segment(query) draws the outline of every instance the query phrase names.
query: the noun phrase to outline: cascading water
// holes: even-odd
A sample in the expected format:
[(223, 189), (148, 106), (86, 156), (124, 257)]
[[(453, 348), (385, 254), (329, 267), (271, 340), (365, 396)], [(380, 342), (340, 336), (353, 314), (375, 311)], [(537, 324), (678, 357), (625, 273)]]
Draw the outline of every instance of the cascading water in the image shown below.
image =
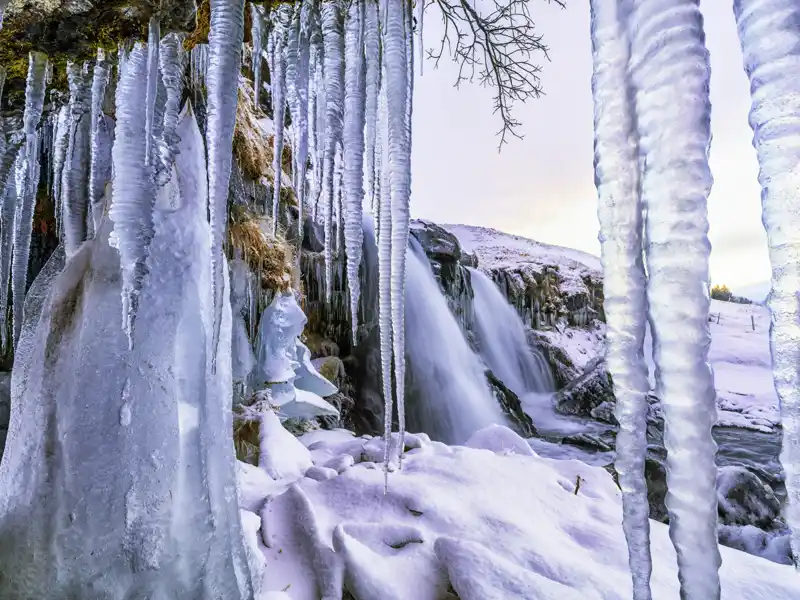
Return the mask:
[(405, 316), (407, 333), (405, 346), (409, 369), (409, 397), (406, 416), (409, 431), (423, 431), (435, 439), (448, 443), (462, 444), (476, 431), (493, 423), (506, 425), (507, 419), (491, 393), (484, 375), (484, 366), (469, 346), (436, 281), (429, 263), (419, 243), (412, 237), (408, 257)]
[(475, 327), (481, 354), (490, 369), (510, 389), (521, 398), (534, 394), (550, 394), (556, 391), (555, 383), (551, 370), (544, 356), (529, 346), (523, 324), (518, 314), (511, 306), (491, 279), (483, 273), (475, 269), (469, 268), (474, 296)]

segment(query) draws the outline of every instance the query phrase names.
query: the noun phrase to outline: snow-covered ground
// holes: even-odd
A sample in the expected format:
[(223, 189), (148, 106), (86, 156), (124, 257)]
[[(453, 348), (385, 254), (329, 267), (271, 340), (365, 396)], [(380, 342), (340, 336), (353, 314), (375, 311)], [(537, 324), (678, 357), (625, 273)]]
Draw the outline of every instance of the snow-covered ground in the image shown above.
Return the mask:
[[(575, 460), (552, 460), (539, 457), (512, 431), (497, 427), (474, 436), (471, 444), (480, 448), (452, 447), (428, 441), (425, 435), (409, 436), (402, 470), (390, 474), (387, 495), (380, 463), (383, 453), (381, 439), (355, 438), (343, 431), (317, 432), (300, 438), (309, 450), (297, 445), (287, 458), (292, 464), (315, 464), (278, 486), (257, 467), (240, 465), (239, 485), (245, 535), (254, 567), (265, 598), (305, 600), (339, 596), (344, 585), (356, 600), (437, 600), (458, 597), (462, 600), (577, 599), (630, 600), (631, 588), (626, 545), (621, 525), (621, 494), (606, 471)], [(769, 600), (800, 597), (800, 580), (794, 570), (736, 550), (722, 547), (722, 599)], [(665, 525), (651, 521), (654, 599), (671, 600), (679, 598), (675, 555)]]

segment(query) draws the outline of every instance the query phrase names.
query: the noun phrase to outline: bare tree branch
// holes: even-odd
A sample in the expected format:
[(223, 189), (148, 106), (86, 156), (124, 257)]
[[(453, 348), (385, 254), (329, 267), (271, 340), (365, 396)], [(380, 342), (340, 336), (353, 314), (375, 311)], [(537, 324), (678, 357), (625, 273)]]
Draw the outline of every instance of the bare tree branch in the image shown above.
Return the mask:
[[(535, 25), (530, 13), (528, 0), (416, 0), (436, 5), (440, 8), (444, 32), (439, 48), (427, 51), (428, 57), (434, 60), (436, 67), (444, 55), (448, 53), (459, 66), (456, 87), (466, 80), (495, 88), (493, 112), (500, 115), (502, 127), (498, 133), (500, 137), (499, 150), (506, 142), (509, 134), (522, 139), (518, 129), (521, 124), (512, 114), (515, 103), (540, 97), (543, 93), (539, 76), (542, 67), (534, 62), (534, 54), (540, 53), (549, 61), (548, 49), (535, 30)], [(564, 8), (566, 0), (547, 0)]]

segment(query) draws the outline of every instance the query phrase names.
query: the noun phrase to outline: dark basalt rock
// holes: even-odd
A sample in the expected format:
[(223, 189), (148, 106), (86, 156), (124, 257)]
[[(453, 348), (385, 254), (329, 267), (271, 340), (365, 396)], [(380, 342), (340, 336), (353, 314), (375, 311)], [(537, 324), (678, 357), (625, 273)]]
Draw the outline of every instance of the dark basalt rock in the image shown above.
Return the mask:
[(571, 382), (556, 394), (555, 403), (557, 412), (566, 415), (593, 417), (592, 412), (604, 403), (615, 404), (615, 399), (611, 379), (603, 359), (597, 358), (588, 365), (581, 376)]
[(536, 436), (537, 432), (532, 420), (524, 411), (519, 397), (511, 390), (498, 378), (494, 374), (491, 370), (486, 370), (485, 375), (493, 394), (505, 413), (508, 417), (510, 422), (511, 428), (523, 437), (528, 438)]

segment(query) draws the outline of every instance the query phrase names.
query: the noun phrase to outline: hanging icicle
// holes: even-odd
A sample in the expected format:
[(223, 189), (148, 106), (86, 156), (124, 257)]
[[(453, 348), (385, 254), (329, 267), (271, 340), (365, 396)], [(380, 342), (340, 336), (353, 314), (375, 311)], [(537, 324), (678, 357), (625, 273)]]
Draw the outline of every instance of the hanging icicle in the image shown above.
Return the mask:
[(649, 317), (652, 330), (657, 392), (664, 410), (668, 492), (665, 500), (670, 519), (670, 536), (676, 549), (682, 598), (686, 600), (712, 600), (720, 597), (719, 568), (721, 562), (717, 539), (716, 445), (710, 432), (717, 419), (716, 395), (708, 357), (709, 343), (709, 253), (707, 199), (713, 180), (707, 163), (710, 138), (709, 64), (698, 0), (634, 0), (628, 22), (631, 45), (630, 72), (635, 91), (635, 105), (644, 167), (641, 186), (645, 215), (645, 248)]
[[(392, 246), (391, 293), (395, 391), (401, 445), (404, 430), (405, 352), (404, 319), (405, 271), (409, 229), (410, 171), (411, 148), (410, 143), (410, 99), (413, 65), (410, 61), (409, 50), (412, 46), (410, 23), (410, 1), (398, 2), (387, 1), (385, 23), (383, 34), (384, 86), (387, 91), (388, 145), (388, 164), (390, 175), (391, 199), (391, 228)], [(380, 219), (389, 218), (387, 214), (382, 214)]]
[(64, 221), (65, 249), (67, 256), (71, 256), (88, 237), (87, 225), (90, 189), (89, 184), (92, 125), (92, 84), (87, 71), (76, 64), (70, 62), (67, 66), (67, 75), (70, 92), (69, 108), (69, 119), (70, 131), (62, 174), (61, 190), (62, 194), (61, 201)]
[(303, 2), (301, 6), (298, 48), (296, 93), (297, 97), (297, 116), (293, 118), (297, 142), (293, 155), (296, 159), (295, 187), (299, 212), (298, 221), (298, 237), (302, 242), (303, 232), (304, 214), (306, 199), (306, 179), (309, 149), (309, 111), (311, 43), (311, 36), (313, 27), (311, 2)]
[(347, 279), (350, 296), (351, 331), (353, 344), (357, 344), (358, 318), (358, 306), (360, 298), (360, 288), (359, 271), (361, 263), (363, 238), (362, 211), (364, 195), (364, 183), (363, 178), (364, 168), (363, 159), (365, 147), (365, 107), (366, 85), (364, 50), (364, 16), (365, 4), (363, 0), (354, 0), (350, 3), (345, 20), (345, 80), (343, 126), (344, 196), (344, 238), (347, 263)]
[(332, 293), (333, 269), (334, 227), (333, 227), (335, 194), (334, 189), (335, 171), (335, 155), (342, 138), (344, 92), (343, 88), (344, 70), (344, 53), (343, 22), (340, 2), (336, 0), (322, 4), (321, 20), (324, 48), (325, 115), (323, 171), (323, 185), (325, 249), (325, 281), (326, 301), (330, 302)]
[(250, 3), (251, 19), (252, 55), (251, 59), (254, 78), (254, 103), (256, 108), (260, 108), (261, 82), (261, 74), (263, 55), (263, 40), (264, 36), (263, 7), (253, 2)]
[(21, 330), (24, 300), (27, 286), (28, 265), (32, 235), (33, 217), (39, 180), (39, 141), (37, 127), (41, 118), (45, 97), (47, 69), (47, 56), (39, 52), (30, 52), (25, 95), (25, 107), (23, 116), (24, 148), (23, 160), (17, 162), (21, 182), (14, 220), (13, 257), (11, 280), (12, 290), (14, 345), (16, 346)]
[(17, 189), (14, 172), (23, 168), (24, 162), (23, 139), (7, 141), (0, 167), (0, 190), (2, 190), (2, 205), (0, 205), (0, 347), (3, 353), (7, 352), (9, 345), (7, 321), (8, 305), (8, 292), (11, 275), (12, 253), (15, 225), (15, 218), (17, 199)]
[(207, 105), (206, 140), (208, 151), (209, 209), (212, 238), (212, 280), (214, 307), (214, 318), (212, 371), (216, 373), (216, 361), (222, 316), (225, 260), (223, 248), (227, 227), (227, 208), (232, 160), (232, 147), (238, 101), (238, 82), (241, 63), (241, 49), (244, 25), (244, 0), (212, 0), (211, 5), (209, 44), (209, 61), (206, 81), (208, 98)]
[(649, 508), (644, 468), (647, 447), (648, 371), (643, 354), (647, 306), (645, 294), (645, 276), (642, 258), (642, 205), (639, 187), (638, 133), (636, 129), (632, 91), (628, 73), (630, 45), (626, 29), (626, 14), (621, 13), (619, 0), (591, 0), (591, 29), (594, 70), (592, 89), (594, 100), (595, 158), (595, 178), (598, 194), (598, 212), (604, 276), (603, 296), (607, 327), (606, 361), (613, 381), (616, 400), (616, 416), (620, 426), (616, 444), (616, 468), (622, 493), (624, 530), (628, 546), (634, 600), (651, 600), (649, 581), (652, 569), (649, 532)]
[(105, 125), (102, 104), (104, 99), (109, 78), (110, 67), (106, 60), (104, 49), (100, 48), (97, 53), (97, 57), (94, 69), (91, 94), (91, 153), (89, 183), (89, 202), (95, 231), (98, 230), (104, 210), (103, 197), (105, 186), (110, 176), (110, 147), (101, 145), (101, 132)]
[(421, 76), (423, 74), (424, 56), (424, 41), (423, 36), (424, 14), (426, 6), (426, 0), (416, 0), (416, 19), (419, 62), (419, 72)]
[(146, 141), (145, 160), (147, 164), (151, 164), (153, 160), (152, 154), (153, 136), (155, 121), (156, 102), (158, 90), (159, 72), (159, 48), (161, 36), (160, 31), (160, 22), (157, 16), (153, 16), (149, 23), (148, 42), (147, 46), (148, 50), (148, 60), (147, 62), (148, 74), (146, 86), (147, 91), (146, 102), (146, 130), (147, 134)]
[(53, 143), (53, 168), (52, 197), (55, 204), (55, 215), (58, 234), (60, 239), (62, 234), (63, 224), (63, 212), (61, 188), (61, 184), (63, 176), (63, 169), (69, 143), (70, 117), (69, 105), (65, 104), (59, 109), (56, 122), (54, 142)]
[(160, 137), (155, 141), (157, 158), (155, 170), (156, 176), (156, 185), (163, 186), (170, 180), (180, 138), (176, 132), (178, 126), (180, 114), (180, 103), (183, 90), (183, 49), (181, 35), (171, 32), (165, 36), (161, 42), (159, 57), (160, 62), (159, 66), (164, 87), (165, 95), (164, 111)]
[(280, 201), (282, 185), (282, 160), (284, 141), (286, 98), (286, 78), (287, 56), (286, 47), (288, 30), (290, 26), (292, 17), (292, 7), (286, 4), (282, 4), (273, 11), (272, 21), (274, 26), (274, 54), (270, 72), (274, 120), (273, 170), (274, 174), (272, 207), (273, 229), (273, 235), (277, 232), (280, 214)]
[(800, 286), (800, 200), (798, 193), (800, 185), (800, 103), (800, 67), (800, 5), (794, 0), (734, 0), (734, 9), (746, 72), (749, 77), (752, 102), (750, 124), (754, 132), (753, 144), (757, 150), (760, 168), (759, 179), (762, 189), (762, 220), (767, 234), (772, 272), (772, 289), (767, 301), (771, 316), (770, 343), (774, 381), (780, 404), (783, 439), (781, 461), (785, 474), (787, 503), (783, 514), (791, 530), (791, 546), (795, 566), (800, 569), (800, 372), (800, 349), (799, 340), (800, 308), (798, 297)]
[(366, 0), (365, 4), (364, 27), (364, 54), (366, 65), (365, 130), (366, 190), (369, 206), (373, 213), (377, 212), (379, 204), (376, 187), (380, 185), (379, 171), (376, 165), (376, 158), (380, 151), (376, 150), (378, 102), (381, 80), (380, 31), (378, 17), (378, 5), (377, 0)]

